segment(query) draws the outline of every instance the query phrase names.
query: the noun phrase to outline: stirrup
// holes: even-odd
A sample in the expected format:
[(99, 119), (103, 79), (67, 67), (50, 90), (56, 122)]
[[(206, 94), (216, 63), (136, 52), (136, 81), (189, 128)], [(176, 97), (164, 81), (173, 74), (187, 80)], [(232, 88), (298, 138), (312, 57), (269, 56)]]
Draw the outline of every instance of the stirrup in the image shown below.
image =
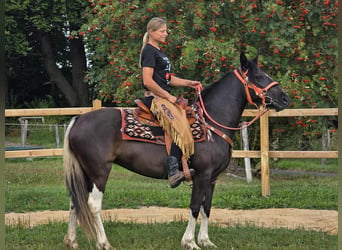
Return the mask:
[[(185, 182), (185, 177), (183, 172), (179, 170), (177, 170), (177, 173), (173, 175), (168, 177), (171, 188), (175, 188), (179, 186), (184, 180)], [(193, 169), (189, 169), (190, 174), (192, 177), (195, 173), (195, 170)]]

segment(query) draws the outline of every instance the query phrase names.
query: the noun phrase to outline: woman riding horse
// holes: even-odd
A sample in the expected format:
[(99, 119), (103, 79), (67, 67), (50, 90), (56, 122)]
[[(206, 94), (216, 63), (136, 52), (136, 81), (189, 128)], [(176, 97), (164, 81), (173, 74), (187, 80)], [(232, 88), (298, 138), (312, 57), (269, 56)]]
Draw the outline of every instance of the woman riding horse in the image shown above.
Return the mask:
[[(177, 103), (177, 98), (170, 93), (172, 87), (184, 87), (184, 86), (196, 88), (201, 82), (178, 78), (170, 73), (171, 66), (168, 58), (163, 51), (159, 48), (160, 43), (164, 43), (168, 35), (166, 21), (164, 18), (155, 17), (150, 20), (147, 25), (147, 31), (144, 36), (143, 41), (143, 45), (140, 60), (140, 64), (142, 68), (143, 81), (143, 85), (145, 89), (144, 99), (144, 103), (156, 116), (164, 130), (169, 133), (173, 141), (171, 145), (170, 155), (166, 157), (165, 166), (168, 173), (168, 178), (172, 188), (177, 187), (185, 178), (184, 174), (179, 169), (182, 156), (187, 160), (194, 152), (194, 140), (184, 112)], [(190, 174), (194, 174), (194, 170), (190, 169)], [(185, 160), (182, 164), (186, 164)]]
[[(96, 240), (97, 249), (106, 250), (112, 249), (106, 235), (101, 216), (102, 203), (113, 162), (131, 171), (151, 178), (166, 179), (167, 172), (162, 165), (167, 155), (164, 145), (153, 143), (123, 139), (122, 131), (122, 114), (120, 109), (114, 108), (101, 108), (81, 115), (72, 119), (65, 133), (63, 155), (63, 160), (65, 179), (70, 197), (69, 224), (64, 240), (65, 245), (74, 249), (78, 247), (77, 238), (77, 222), (79, 222), (84, 231)], [(249, 61), (242, 52), (240, 58), (240, 66), (235, 70), (224, 75), (221, 79), (210, 85), (198, 94), (208, 136), (205, 141), (195, 142), (195, 152), (191, 157), (190, 165), (196, 172), (192, 179), (192, 187), (190, 203), (188, 224), (181, 240), (181, 246), (185, 249), (200, 249), (199, 246), (208, 247), (216, 247), (209, 238), (208, 225), (215, 185), (218, 176), (228, 167), (232, 154), (232, 145), (231, 140), (239, 124), (242, 113), (248, 103), (253, 104), (266, 112), (269, 109), (282, 110), (289, 105), (290, 101), (288, 96), (278, 83), (269, 77), (258, 65), (258, 57)], [(199, 216), (201, 217), (197, 240), (195, 240), (196, 222)], [(116, 195), (114, 190), (110, 195)], [(168, 97), (167, 92), (162, 92)]]

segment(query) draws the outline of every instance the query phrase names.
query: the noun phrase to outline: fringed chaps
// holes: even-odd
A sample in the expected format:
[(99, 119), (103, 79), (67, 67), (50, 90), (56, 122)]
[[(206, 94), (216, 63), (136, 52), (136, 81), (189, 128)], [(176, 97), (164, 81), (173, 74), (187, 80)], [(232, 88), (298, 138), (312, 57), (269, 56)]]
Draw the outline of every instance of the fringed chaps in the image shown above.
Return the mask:
[(184, 158), (188, 159), (194, 152), (194, 142), (191, 130), (188, 122), (186, 116), (185, 110), (180, 107), (179, 105), (170, 103), (170, 102), (163, 98), (155, 97), (152, 102), (151, 110), (157, 118), (164, 131), (170, 135), (172, 139), (181, 150)]

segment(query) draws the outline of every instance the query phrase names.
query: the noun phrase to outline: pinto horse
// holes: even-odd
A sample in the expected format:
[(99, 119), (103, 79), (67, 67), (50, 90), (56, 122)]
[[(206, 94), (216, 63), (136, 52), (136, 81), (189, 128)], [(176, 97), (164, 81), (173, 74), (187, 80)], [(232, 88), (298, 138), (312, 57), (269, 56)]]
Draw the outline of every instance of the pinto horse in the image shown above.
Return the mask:
[[(113, 163), (117, 164), (136, 173), (153, 178), (162, 179), (167, 179), (167, 174), (162, 163), (167, 155), (165, 146), (146, 142), (123, 140), (121, 132), (122, 123), (120, 110), (115, 108), (103, 108), (72, 119), (66, 131), (64, 145), (64, 169), (66, 185), (70, 195), (70, 207), (68, 231), (64, 239), (65, 245), (72, 248), (77, 248), (76, 233), (77, 219), (87, 234), (95, 238), (97, 249), (108, 249), (112, 248), (106, 236), (101, 217), (102, 202), (107, 180)], [(258, 67), (258, 56), (250, 61), (242, 52), (240, 58), (240, 67), (234, 71), (228, 73), (219, 80), (199, 92), (199, 103), (204, 112), (203, 117), (211, 138), (204, 141), (195, 143), (195, 154), (190, 157), (189, 167), (195, 169), (192, 187), (189, 221), (180, 245), (185, 249), (200, 249), (199, 246), (208, 247), (215, 247), (208, 237), (208, 221), (212, 204), (212, 200), (216, 178), (228, 167), (231, 157), (232, 148), (231, 139), (239, 123), (243, 111), (248, 102), (265, 110), (272, 109), (279, 111), (289, 106), (290, 99), (278, 83), (274, 81)], [(199, 213), (201, 217), (201, 223), (196, 244), (195, 237), (195, 227)]]

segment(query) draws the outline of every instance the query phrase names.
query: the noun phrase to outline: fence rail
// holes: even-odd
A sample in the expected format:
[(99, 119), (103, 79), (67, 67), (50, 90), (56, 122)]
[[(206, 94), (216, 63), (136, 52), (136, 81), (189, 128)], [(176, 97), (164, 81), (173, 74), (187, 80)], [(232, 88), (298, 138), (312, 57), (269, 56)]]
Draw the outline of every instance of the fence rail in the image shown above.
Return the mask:
[[(269, 117), (284, 117), (307, 116), (338, 116), (338, 108), (324, 108), (322, 109), (287, 109), (277, 112), (271, 110), (260, 118), (260, 151), (233, 150), (233, 158), (261, 158), (261, 170), (262, 192), (263, 196), (270, 196), (269, 175), (269, 158), (338, 158), (338, 151), (269, 151)], [(101, 100), (93, 100), (93, 107), (66, 108), (32, 109), (5, 109), (5, 117), (38, 116), (78, 115), (102, 108)], [(63, 152), (63, 149), (58, 148), (56, 149), (42, 149), (5, 151), (5, 158), (20, 158), (31, 157), (54, 156), (61, 156)], [(243, 111), (242, 117), (252, 117), (258, 114), (258, 110), (248, 110)]]

